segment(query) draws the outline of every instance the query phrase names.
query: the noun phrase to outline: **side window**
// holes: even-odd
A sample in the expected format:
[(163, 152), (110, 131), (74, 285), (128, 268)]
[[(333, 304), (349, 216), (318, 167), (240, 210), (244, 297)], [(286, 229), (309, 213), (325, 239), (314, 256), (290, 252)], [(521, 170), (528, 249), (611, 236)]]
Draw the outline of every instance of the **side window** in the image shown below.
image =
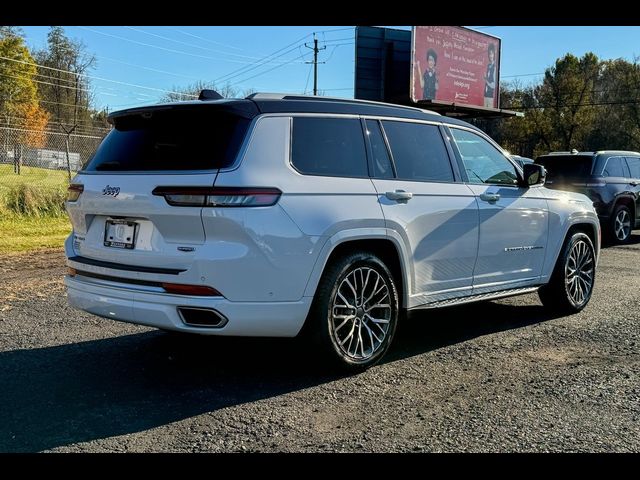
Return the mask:
[(460, 154), (470, 183), (483, 184), (498, 184), (513, 185), (517, 184), (517, 175), (516, 170), (513, 164), (507, 160), (505, 156), (489, 142), (480, 136), (472, 132), (451, 127), (451, 131)]
[(454, 177), (447, 150), (438, 127), (433, 125), (395, 121), (383, 121), (382, 124), (388, 139), (395, 164), (398, 178), (402, 179), (419, 181), (454, 182)]
[(374, 170), (373, 175), (377, 178), (393, 178), (394, 174), (388, 150), (380, 128), (379, 122), (375, 120), (366, 120), (367, 135), (369, 136), (373, 155), (373, 166)]
[(365, 144), (360, 119), (340, 118), (293, 117), (292, 164), (299, 171), (304, 174), (327, 176), (358, 177), (368, 177)]
[(638, 157), (626, 157), (627, 162), (630, 172), (630, 177), (636, 179), (640, 179), (640, 158)]
[(629, 177), (630, 175), (627, 167), (622, 157), (611, 157), (607, 160), (603, 174), (604, 176), (609, 177)]

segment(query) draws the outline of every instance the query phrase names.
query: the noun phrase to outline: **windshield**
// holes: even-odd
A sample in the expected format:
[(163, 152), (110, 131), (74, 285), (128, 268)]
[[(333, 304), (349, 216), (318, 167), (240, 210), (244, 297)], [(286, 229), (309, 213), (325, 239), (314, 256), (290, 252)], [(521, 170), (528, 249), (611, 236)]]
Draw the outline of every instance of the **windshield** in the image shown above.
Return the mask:
[(209, 170), (228, 167), (233, 163), (248, 127), (250, 120), (225, 112), (202, 109), (174, 109), (166, 111), (158, 111), (115, 118), (115, 128), (107, 135), (86, 167), (86, 171), (142, 171)]

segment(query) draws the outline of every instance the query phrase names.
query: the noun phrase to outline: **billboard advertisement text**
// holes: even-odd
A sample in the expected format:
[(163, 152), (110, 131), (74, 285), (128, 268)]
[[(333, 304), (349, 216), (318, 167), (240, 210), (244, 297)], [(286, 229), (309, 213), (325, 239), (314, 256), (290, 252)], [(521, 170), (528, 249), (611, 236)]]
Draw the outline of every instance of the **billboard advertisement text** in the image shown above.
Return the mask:
[(411, 80), (411, 95), (414, 102), (421, 100), (434, 100), (485, 107), (499, 108), (499, 87), (500, 39), (492, 36), (461, 27), (447, 26), (415, 26), (412, 33)]

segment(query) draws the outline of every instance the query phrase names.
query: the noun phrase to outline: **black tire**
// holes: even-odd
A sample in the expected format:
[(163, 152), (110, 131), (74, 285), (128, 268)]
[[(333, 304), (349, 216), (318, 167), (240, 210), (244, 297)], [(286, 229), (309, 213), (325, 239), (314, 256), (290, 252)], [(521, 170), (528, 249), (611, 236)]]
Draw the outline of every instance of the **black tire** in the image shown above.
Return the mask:
[[(318, 286), (302, 335), (312, 352), (313, 360), (338, 369), (351, 372), (363, 371), (379, 362), (389, 348), (396, 330), (399, 306), (397, 290), (393, 276), (382, 260), (373, 254), (365, 252), (357, 252), (336, 259), (326, 267)], [(374, 279), (379, 282), (376, 288), (379, 292), (373, 295)], [(354, 283), (355, 291), (347, 286), (346, 280), (349, 284)], [(370, 308), (374, 305), (388, 305), (388, 307)], [(356, 342), (355, 349), (353, 345), (354, 338)], [(386, 288), (382, 288), (383, 281)]]
[[(595, 283), (595, 250), (591, 240), (585, 233), (577, 232), (567, 238), (559, 256), (549, 283), (538, 290), (539, 296), (544, 306), (557, 312), (565, 314), (577, 313), (586, 307), (591, 297)], [(586, 256), (583, 264), (580, 260), (582, 250)], [(571, 272), (571, 266), (576, 267), (577, 274)], [(591, 277), (589, 285), (589, 269)], [(567, 280), (575, 277), (577, 280)]]
[(611, 243), (614, 244), (622, 244), (627, 243), (630, 239), (633, 227), (632, 223), (634, 222), (631, 211), (626, 205), (619, 204), (615, 207), (614, 212), (609, 222), (608, 236)]

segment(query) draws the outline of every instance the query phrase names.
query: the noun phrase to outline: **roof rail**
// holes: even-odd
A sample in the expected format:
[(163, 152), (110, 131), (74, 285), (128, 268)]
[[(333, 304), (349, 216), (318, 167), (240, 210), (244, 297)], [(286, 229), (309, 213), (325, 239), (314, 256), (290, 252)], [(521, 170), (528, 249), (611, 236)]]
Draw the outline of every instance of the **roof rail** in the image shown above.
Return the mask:
[(346, 103), (379, 105), (389, 107), (408, 109), (416, 111), (425, 112), (436, 115), (441, 115), (438, 113), (433, 111), (410, 106), (373, 101), (369, 100), (353, 99), (347, 99), (338, 97), (316, 96), (295, 94), (273, 93), (254, 93), (246, 97), (246, 99), (253, 100), (293, 100), (332, 101)]

